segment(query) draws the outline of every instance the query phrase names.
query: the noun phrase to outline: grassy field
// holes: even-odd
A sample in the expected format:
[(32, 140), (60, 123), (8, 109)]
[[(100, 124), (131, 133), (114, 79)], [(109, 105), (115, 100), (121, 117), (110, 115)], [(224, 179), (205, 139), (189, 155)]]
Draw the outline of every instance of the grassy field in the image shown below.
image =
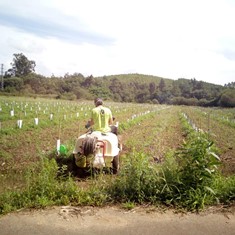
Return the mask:
[[(205, 205), (215, 203), (219, 196), (221, 203), (229, 203), (235, 199), (235, 124), (235, 109), (220, 109), (178, 106), (106, 102), (107, 106), (111, 108), (114, 116), (119, 123), (119, 130), (123, 145), (123, 150), (121, 154), (121, 167), (120, 174), (116, 177), (102, 175), (94, 179), (81, 180), (71, 177), (61, 180), (56, 177), (58, 169), (52, 160), (56, 153), (56, 143), (58, 138), (67, 149), (66, 157), (70, 158), (77, 137), (86, 131), (84, 127), (94, 102), (89, 101), (69, 101), (7, 97), (0, 97), (0, 196), (0, 208), (2, 213), (22, 207), (38, 207), (59, 204), (73, 203), (78, 204), (93, 204), (98, 205), (114, 201), (132, 205), (136, 203), (160, 203), (167, 205), (185, 207), (191, 209), (201, 208)], [(23, 194), (26, 199), (16, 206), (15, 199)], [(225, 180), (227, 184), (223, 187), (224, 195), (219, 189)], [(219, 165), (214, 159), (218, 156), (221, 160)], [(18, 124), (22, 119), (22, 127)], [(195, 173), (194, 178), (190, 177)], [(216, 168), (216, 174), (213, 173)]]

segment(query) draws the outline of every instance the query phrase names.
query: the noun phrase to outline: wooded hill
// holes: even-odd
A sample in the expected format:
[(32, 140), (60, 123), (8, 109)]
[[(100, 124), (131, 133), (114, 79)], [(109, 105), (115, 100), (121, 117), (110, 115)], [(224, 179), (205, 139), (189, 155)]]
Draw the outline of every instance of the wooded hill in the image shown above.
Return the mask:
[(66, 74), (62, 77), (54, 77), (56, 76), (46, 77), (35, 73), (31, 73), (24, 76), (10, 76), (4, 78), (4, 88), (1, 94), (4, 95), (9, 94), (14, 95), (39, 96), (52, 96), (57, 98), (74, 100), (75, 99), (92, 99), (97, 96), (109, 100), (121, 102), (153, 103), (158, 104), (189, 105), (212, 106), (235, 107), (235, 83), (233, 82), (224, 86), (208, 83), (194, 79), (190, 79), (180, 78), (177, 80), (168, 79), (155, 76), (139, 74), (124, 74), (99, 77), (90, 76), (86, 77), (79, 73), (71, 74)]

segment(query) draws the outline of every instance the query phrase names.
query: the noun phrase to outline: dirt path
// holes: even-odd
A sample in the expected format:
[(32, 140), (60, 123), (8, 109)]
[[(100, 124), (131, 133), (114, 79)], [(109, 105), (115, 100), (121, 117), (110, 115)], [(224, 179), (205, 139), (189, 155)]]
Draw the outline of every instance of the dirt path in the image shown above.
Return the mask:
[(0, 234), (3, 235), (26, 235), (30, 234), (39, 235), (67, 235), (78, 234), (86, 235), (90, 234), (94, 235), (116, 235), (120, 234), (137, 235), (159, 234), (164, 235), (181, 235), (188, 234), (192, 235), (196, 234), (199, 235), (203, 234), (210, 235), (230, 235), (234, 234), (235, 228), (235, 208), (223, 212), (213, 210), (197, 214), (176, 214), (171, 211), (162, 212), (153, 208), (142, 208), (138, 207), (130, 211), (123, 210), (118, 207), (113, 207), (97, 208), (87, 207), (81, 208), (80, 207), (54, 207), (50, 209), (33, 211), (24, 211), (13, 213), (0, 217)]

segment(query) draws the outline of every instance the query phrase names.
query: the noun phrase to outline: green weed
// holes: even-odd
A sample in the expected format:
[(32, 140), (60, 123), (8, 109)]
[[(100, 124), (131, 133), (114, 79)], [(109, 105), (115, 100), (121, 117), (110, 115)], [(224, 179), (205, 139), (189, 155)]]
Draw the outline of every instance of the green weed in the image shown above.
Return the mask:
[(214, 181), (212, 186), (214, 190), (216, 197), (218, 203), (229, 204), (231, 204), (235, 199), (235, 175), (226, 177), (218, 174)]
[(122, 208), (126, 210), (133, 210), (131, 209), (135, 208), (135, 203), (133, 202), (130, 201), (126, 202), (122, 204)]
[(79, 191), (79, 190), (74, 181), (70, 177), (65, 180), (57, 178), (57, 170), (58, 168), (55, 160), (49, 160), (45, 158), (41, 160), (41, 165), (31, 169), (26, 174), (26, 187), (20, 190), (14, 191), (9, 191), (4, 193), (0, 195), (0, 214), (4, 214), (17, 209), (26, 208), (36, 208), (48, 206), (53, 205), (63, 205), (73, 201)]

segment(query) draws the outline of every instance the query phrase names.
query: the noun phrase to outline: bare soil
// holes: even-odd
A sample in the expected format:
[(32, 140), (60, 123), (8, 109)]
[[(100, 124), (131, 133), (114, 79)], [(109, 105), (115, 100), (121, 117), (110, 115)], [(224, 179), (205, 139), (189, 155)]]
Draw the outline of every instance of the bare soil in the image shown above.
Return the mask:
[(59, 235), (65, 234), (70, 235), (74, 234), (91, 235), (89, 234), (104, 235), (108, 234), (116, 235), (120, 234), (137, 235), (159, 234), (164, 235), (181, 235), (188, 234), (193, 235), (195, 234), (200, 235), (204, 234), (209, 235), (230, 235), (234, 234), (235, 228), (235, 207), (225, 210), (221, 208), (214, 208), (198, 214), (194, 213), (176, 213), (171, 210), (164, 211), (151, 207), (137, 207), (128, 211), (115, 206), (101, 208), (87, 207), (76, 207), (66, 206), (64, 207), (54, 207), (49, 209), (28, 211), (28, 210), (13, 213), (0, 217), (0, 221), (1, 235), (13, 235), (11, 234), (24, 235), (30, 234), (39, 235)]

